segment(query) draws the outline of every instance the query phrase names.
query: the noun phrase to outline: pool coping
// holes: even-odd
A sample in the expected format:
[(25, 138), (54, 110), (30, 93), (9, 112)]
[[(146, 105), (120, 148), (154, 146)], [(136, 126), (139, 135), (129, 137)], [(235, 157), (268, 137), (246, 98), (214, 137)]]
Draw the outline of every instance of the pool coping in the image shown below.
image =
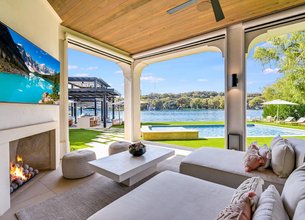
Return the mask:
[[(153, 127), (194, 127), (199, 126), (205, 127), (209, 126), (213, 127), (224, 126), (226, 125), (210, 124), (206, 124), (208, 125), (150, 125), (142, 126), (141, 128), (141, 132), (160, 133), (170, 133), (174, 132), (178, 133), (180, 132), (182, 133), (187, 131), (176, 130), (168, 131), (153, 131), (148, 128)], [(252, 123), (250, 124), (246, 124), (251, 126), (248, 127), (257, 126), (278, 128), (283, 128), (289, 130), (296, 131), (300, 132), (300, 131), (304, 132), (304, 135), (299, 134), (289, 135), (282, 135), (280, 136), (290, 137), (294, 137), (305, 136), (305, 130), (293, 128), (282, 127), (278, 126), (268, 125)], [(197, 139), (205, 139), (210, 138), (208, 139), (219, 138), (226, 138), (223, 136), (214, 136), (212, 137), (206, 136), (202, 137)], [(254, 138), (255, 137), (274, 137), (277, 135), (253, 136), (249, 136), (247, 135), (246, 137)], [(196, 131), (200, 132), (197, 130), (188, 129), (188, 131), (192, 132)]]

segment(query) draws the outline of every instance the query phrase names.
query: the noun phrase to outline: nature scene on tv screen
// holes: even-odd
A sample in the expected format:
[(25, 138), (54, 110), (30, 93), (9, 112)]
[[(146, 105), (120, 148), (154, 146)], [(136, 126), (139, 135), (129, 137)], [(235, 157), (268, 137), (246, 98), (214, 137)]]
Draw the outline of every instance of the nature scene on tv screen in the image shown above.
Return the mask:
[(36, 46), (14, 31), (0, 22), (0, 86), (1, 84), (0, 93), (0, 102), (30, 103), (51, 104), (59, 104), (59, 93), (60, 65), (59, 61), (54, 58), (44, 51)]

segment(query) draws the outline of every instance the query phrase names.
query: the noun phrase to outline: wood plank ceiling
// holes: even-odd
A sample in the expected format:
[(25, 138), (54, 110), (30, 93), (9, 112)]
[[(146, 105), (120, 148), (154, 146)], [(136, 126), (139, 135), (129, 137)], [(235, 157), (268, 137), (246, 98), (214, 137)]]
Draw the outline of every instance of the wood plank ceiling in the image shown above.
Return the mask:
[(232, 24), (253, 19), (259, 17), (305, 4), (305, 0), (219, 0), (225, 16), (224, 20), (216, 23), (211, 5), (205, 0), (200, 0), (196, 3), (172, 15), (167, 14), (167, 10), (185, 2), (187, 0), (47, 0), (51, 5), (61, 18), (63, 20), (62, 25), (123, 50), (131, 54), (135, 54), (141, 52), (175, 42), (223, 28)]

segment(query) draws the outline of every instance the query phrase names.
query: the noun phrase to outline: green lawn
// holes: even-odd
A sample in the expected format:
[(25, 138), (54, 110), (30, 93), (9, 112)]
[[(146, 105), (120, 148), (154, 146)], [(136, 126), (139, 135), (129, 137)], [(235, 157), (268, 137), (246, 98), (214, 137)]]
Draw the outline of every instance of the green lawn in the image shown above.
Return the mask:
[[(70, 141), (71, 151), (75, 150), (90, 147), (85, 144), (90, 142), (98, 135), (102, 133), (99, 131), (80, 129), (70, 129)], [(203, 146), (207, 146), (220, 148), (224, 148), (224, 138), (211, 138), (207, 139), (185, 140), (176, 140), (156, 141), (156, 142), (176, 145), (189, 147), (194, 148), (198, 148)], [(196, 125), (219, 124), (224, 124), (224, 122), (151, 122), (147, 123), (142, 123), (142, 125), (165, 125), (163, 126), (170, 125)], [(258, 141), (259, 145), (267, 144), (269, 146), (271, 141), (273, 137), (248, 137), (247, 140), (247, 146), (254, 141)], [(255, 124), (260, 124), (269, 125), (288, 128), (293, 128), (305, 130), (305, 126), (286, 124), (273, 123), (261, 122), (252, 122)], [(305, 136), (299, 136), (295, 138), (300, 138), (305, 139)], [(123, 128), (122, 124), (121, 126), (112, 126), (116, 128), (120, 127)]]
[(85, 144), (88, 143), (92, 141), (92, 139), (96, 138), (102, 132), (98, 131), (81, 129), (71, 129), (69, 130), (70, 144), (70, 150), (72, 151), (84, 148), (88, 148), (89, 146)]
[[(155, 141), (159, 143), (171, 144), (180, 146), (184, 146), (194, 148), (199, 148), (204, 146), (220, 148), (224, 148), (224, 138), (209, 138), (211, 139), (207, 139), (187, 140), (173, 140), (159, 141)], [(252, 138), (247, 138), (247, 146), (252, 142), (257, 141), (259, 145), (268, 144), (266, 145), (270, 146), (270, 143), (273, 138), (274, 137), (250, 137)], [(305, 140), (305, 136), (295, 136), (295, 138), (300, 138)]]
[[(173, 140), (157, 141), (155, 142), (170, 144), (189, 147), (194, 148), (199, 148), (203, 146), (207, 146), (220, 148), (224, 148), (224, 138), (211, 138), (207, 139), (185, 140)], [(156, 122), (152, 123), (142, 123), (142, 125), (197, 125), (218, 124), (224, 124), (224, 122), (160, 122), (154, 123)], [(305, 126), (288, 124), (271, 123), (263, 122), (247, 122), (250, 124), (257, 124), (270, 125), (279, 127), (292, 128), (305, 130)], [(271, 141), (274, 137), (251, 137), (247, 138), (247, 147), (251, 142), (256, 141), (261, 145), (266, 144), (269, 146)], [(296, 138), (300, 138), (305, 139), (305, 136), (296, 136)]]
[(268, 125), (280, 127), (291, 128), (305, 130), (305, 125), (291, 124), (279, 123), (269, 122), (271, 123), (267, 122), (252, 122), (255, 124), (259, 124)]

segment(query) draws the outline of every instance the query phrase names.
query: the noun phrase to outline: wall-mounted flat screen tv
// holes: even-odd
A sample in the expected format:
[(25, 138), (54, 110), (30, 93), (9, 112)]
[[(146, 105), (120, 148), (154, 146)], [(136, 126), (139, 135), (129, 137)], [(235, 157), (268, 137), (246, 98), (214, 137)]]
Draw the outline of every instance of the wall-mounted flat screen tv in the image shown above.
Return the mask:
[(2, 23), (0, 21), (0, 102), (29, 103), (52, 104), (59, 104), (60, 62), (46, 52), (35, 45)]

